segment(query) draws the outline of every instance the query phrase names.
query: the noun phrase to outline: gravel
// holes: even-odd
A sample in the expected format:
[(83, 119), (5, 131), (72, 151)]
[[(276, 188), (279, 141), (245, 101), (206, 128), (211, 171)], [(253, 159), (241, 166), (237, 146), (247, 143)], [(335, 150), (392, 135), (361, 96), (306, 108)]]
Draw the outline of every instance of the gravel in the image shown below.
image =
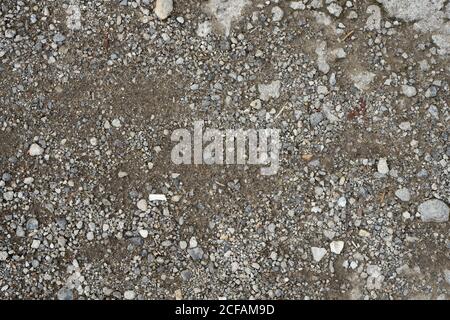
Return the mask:
[[(64, 299), (97, 300), (122, 299), (353, 299), (370, 300), (449, 299), (448, 273), (450, 181), (449, 37), (448, 26), (450, 4), (443, 0), (282, 1), (218, 0), (192, 1), (173, 0), (57, 1), (2, 1), (0, 5), (0, 241), (0, 299)], [(204, 120), (203, 131), (278, 129), (280, 148), (277, 174), (261, 176), (263, 165), (243, 164), (176, 164), (172, 161), (174, 131), (180, 129), (187, 142), (194, 142), (194, 122)], [(203, 139), (202, 148), (190, 146), (191, 159), (221, 144)]]

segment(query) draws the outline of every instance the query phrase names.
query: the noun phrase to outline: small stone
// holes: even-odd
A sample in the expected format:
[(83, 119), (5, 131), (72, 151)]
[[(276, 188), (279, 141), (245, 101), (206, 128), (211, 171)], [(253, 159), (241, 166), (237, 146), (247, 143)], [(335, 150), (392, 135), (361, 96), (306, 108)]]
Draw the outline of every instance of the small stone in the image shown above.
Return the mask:
[(148, 231), (144, 229), (140, 229), (142, 230), (139, 230), (139, 234), (140, 234), (142, 238), (147, 238), (149, 233), (148, 232)]
[(411, 197), (410, 191), (406, 188), (401, 188), (395, 192), (395, 194), (401, 201), (406, 202), (410, 201)]
[(189, 246), (190, 248), (194, 248), (197, 247), (198, 244), (196, 239), (195, 237), (191, 237), (190, 241), (189, 242)]
[(179, 244), (181, 249), (184, 250), (186, 249), (188, 244), (187, 243), (186, 241), (180, 241), (180, 242)]
[(5, 251), (0, 251), (0, 261), (6, 261), (6, 260), (8, 257), (8, 253)]
[(137, 204), (138, 209), (145, 212), (146, 210), (147, 212), (148, 206), (147, 201), (144, 199), (142, 199), (138, 201)]
[(60, 289), (57, 294), (57, 299), (60, 300), (73, 300), (73, 291), (66, 287), (64, 287)]
[(34, 218), (30, 218), (27, 222), (26, 225), (26, 229), (30, 231), (37, 230), (39, 225), (39, 224), (38, 220)]
[(128, 174), (125, 172), (121, 171), (118, 173), (118, 176), (119, 178), (123, 178), (127, 176)]
[(14, 196), (14, 192), (12, 191), (7, 191), (9, 192), (5, 192), (3, 195), (3, 197), (6, 201), (10, 201), (13, 200)]
[(183, 281), (189, 281), (192, 277), (193, 275), (191, 271), (189, 270), (185, 270), (181, 272), (181, 277)]
[(168, 18), (172, 12), (173, 10), (173, 0), (157, 0), (156, 3), (154, 11), (156, 15), (157, 15), (159, 19), (164, 20)]
[(260, 99), (264, 101), (268, 101), (271, 98), (277, 99), (280, 95), (281, 81), (277, 80), (267, 84), (259, 84), (258, 88), (260, 93)]
[(415, 87), (407, 85), (403, 85), (402, 88), (402, 92), (405, 96), (410, 97), (414, 97), (417, 93), (417, 91)]
[(121, 126), (121, 121), (118, 119), (114, 119), (111, 124), (112, 124), (112, 126), (116, 128), (120, 128)]
[(39, 156), (43, 154), (44, 153), (44, 149), (37, 144), (35, 143), (33, 143), (30, 147), (29, 152), (28, 152), (30, 156)]
[(290, 4), (290, 8), (294, 10), (304, 10), (306, 7), (304, 3), (300, 1), (292, 1)]
[(447, 270), (444, 270), (444, 276), (445, 280), (449, 286), (450, 284), (450, 271), (449, 269), (445, 269)]
[(33, 183), (34, 179), (35, 178), (29, 177), (28, 177), (24, 179), (24, 184), (29, 185), (32, 183)]
[(317, 247), (311, 247), (311, 251), (313, 256), (314, 261), (319, 262), (320, 262), (325, 255), (326, 255), (327, 251), (326, 249)]
[(274, 7), (273, 7), (271, 11), (272, 13), (272, 21), (276, 22), (281, 21), (284, 15), (284, 13), (282, 9), (280, 7), (276, 6)]
[(36, 249), (38, 249), (40, 245), (40, 241), (36, 239), (35, 239), (32, 241), (31, 248)]
[(332, 252), (336, 254), (340, 254), (342, 251), (344, 247), (344, 242), (342, 241), (332, 241), (330, 244), (330, 248), (331, 252)]
[(134, 291), (130, 290), (126, 291), (124, 293), (124, 298), (127, 300), (131, 300), (135, 299), (135, 295), (136, 296)]
[(201, 260), (203, 256), (204, 253), (202, 249), (198, 247), (194, 248), (192, 248), (187, 250), (188, 254), (190, 255), (193, 260)]
[(401, 124), (400, 122), (399, 128), (404, 131), (408, 131), (411, 130), (411, 126), (410, 122), (402, 122)]
[(337, 202), (338, 206), (343, 208), (346, 207), (347, 201), (345, 197), (340, 197)]
[(12, 177), (11, 174), (7, 173), (5, 173), (2, 175), (2, 179), (4, 182), (8, 182), (11, 181)]
[(377, 169), (380, 174), (384, 174), (384, 175), (389, 173), (389, 167), (386, 158), (380, 158), (378, 162)]
[(336, 3), (331, 3), (327, 8), (327, 9), (329, 12), (331, 14), (337, 17), (339, 17), (341, 14), (343, 10), (343, 8), (339, 5)]
[(449, 221), (449, 207), (443, 201), (436, 199), (431, 199), (426, 201), (419, 205), (418, 210), (421, 215), (421, 220), (424, 222), (432, 222), (441, 223)]
[(310, 123), (312, 127), (314, 127), (318, 125), (323, 119), (323, 116), (322, 112), (316, 112), (312, 114), (311, 114), (309, 118)]

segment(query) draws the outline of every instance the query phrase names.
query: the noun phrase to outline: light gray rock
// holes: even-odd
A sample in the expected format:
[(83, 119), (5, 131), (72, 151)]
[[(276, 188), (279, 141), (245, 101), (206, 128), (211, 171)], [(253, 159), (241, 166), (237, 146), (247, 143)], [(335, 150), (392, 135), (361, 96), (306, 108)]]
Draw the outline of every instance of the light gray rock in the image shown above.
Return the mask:
[(377, 169), (380, 174), (388, 174), (389, 172), (389, 167), (386, 158), (380, 158), (377, 165)]
[(164, 20), (168, 18), (172, 12), (173, 10), (173, 0), (157, 0), (156, 2), (154, 11), (156, 15), (157, 15), (159, 19)]
[(400, 199), (401, 201), (406, 202), (410, 201), (411, 197), (410, 191), (406, 188), (400, 188), (402, 189), (398, 189), (395, 193), (396, 197)]
[(39, 156), (43, 154), (44, 153), (44, 149), (42, 147), (35, 143), (33, 143), (30, 147), (28, 152), (30, 156)]
[(201, 248), (197, 247), (196, 248), (192, 248), (187, 250), (188, 254), (190, 255), (193, 260), (201, 260), (203, 257), (204, 252), (203, 251)]
[(268, 84), (259, 84), (258, 89), (260, 93), (260, 99), (264, 101), (268, 101), (272, 98), (277, 99), (280, 95), (281, 81), (277, 80), (275, 80)]
[(57, 299), (60, 300), (73, 300), (73, 294), (72, 290), (66, 287), (64, 287), (60, 289), (57, 294)]
[(376, 0), (382, 4), (390, 16), (402, 19), (406, 21), (414, 21), (427, 18), (443, 8), (445, 0)]
[(418, 210), (421, 215), (422, 222), (434, 222), (441, 223), (449, 221), (449, 207), (443, 201), (436, 199), (431, 199), (426, 201), (419, 205)]
[(417, 91), (415, 87), (407, 85), (402, 85), (402, 92), (405, 96), (410, 97), (414, 97), (417, 93)]
[(313, 247), (311, 247), (311, 250), (314, 261), (319, 262), (320, 262), (325, 255), (326, 255), (327, 251), (325, 248)]

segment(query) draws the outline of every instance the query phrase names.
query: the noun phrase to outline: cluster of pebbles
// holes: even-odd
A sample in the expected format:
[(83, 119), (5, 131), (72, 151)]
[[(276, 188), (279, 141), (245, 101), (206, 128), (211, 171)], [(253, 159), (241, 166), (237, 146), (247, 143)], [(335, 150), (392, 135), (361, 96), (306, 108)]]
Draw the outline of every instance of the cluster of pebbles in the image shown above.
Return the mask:
[[(449, 204), (450, 200), (450, 117), (449, 106), (450, 2), (443, 0), (284, 0), (214, 0), (192, 1), (170, 0), (64, 0), (60, 1), (4, 0), (0, 5), (0, 299), (371, 299), (449, 299), (450, 280)], [(203, 120), (208, 127), (222, 130), (275, 128), (281, 131), (280, 168), (276, 175), (262, 176), (257, 165), (177, 165), (171, 162), (172, 132), (183, 127), (191, 131), (194, 121)]]

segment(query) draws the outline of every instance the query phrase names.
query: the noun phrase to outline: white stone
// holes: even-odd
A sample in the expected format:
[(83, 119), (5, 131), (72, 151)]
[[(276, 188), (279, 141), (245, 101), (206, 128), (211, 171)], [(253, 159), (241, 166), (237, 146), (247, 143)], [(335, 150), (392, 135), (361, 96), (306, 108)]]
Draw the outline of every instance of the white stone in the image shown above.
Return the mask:
[(313, 247), (311, 247), (311, 251), (313, 256), (314, 261), (319, 262), (320, 262), (325, 255), (326, 255), (327, 251), (325, 248)]
[(36, 249), (38, 249), (40, 245), (40, 241), (36, 239), (35, 239), (32, 241), (31, 248)]
[(0, 261), (6, 261), (6, 260), (8, 257), (8, 253), (5, 251), (0, 251)]
[(125, 291), (124, 294), (124, 298), (127, 300), (133, 300), (135, 297), (135, 292), (131, 290), (127, 290), (129, 291)]
[(417, 91), (415, 87), (407, 85), (402, 85), (402, 92), (405, 96), (410, 97), (414, 97), (417, 93)]
[(164, 20), (168, 18), (172, 12), (173, 10), (173, 0), (157, 0), (156, 3), (154, 11), (156, 15), (157, 15), (159, 19)]
[(142, 230), (139, 230), (139, 233), (142, 238), (147, 238), (149, 233), (148, 232), (148, 231), (144, 229), (140, 229)]
[(142, 199), (138, 201), (137, 204), (138, 209), (145, 212), (148, 208), (147, 201), (144, 199)]
[(389, 167), (386, 158), (380, 158), (377, 165), (377, 169), (380, 174), (388, 174), (389, 172)]
[(400, 199), (401, 201), (406, 202), (410, 201), (411, 197), (410, 191), (406, 188), (400, 188), (402, 189), (398, 189), (395, 193), (396, 197)]
[(30, 147), (28, 152), (30, 156), (39, 156), (43, 154), (44, 153), (44, 149), (42, 147), (35, 143), (33, 143)]
[(148, 198), (150, 202), (151, 201), (167, 201), (167, 199), (165, 195), (161, 194), (150, 194)]
[(344, 242), (342, 241), (332, 241), (330, 244), (330, 248), (331, 252), (332, 252), (336, 254), (340, 254), (342, 251), (344, 247)]
[(282, 9), (280, 7), (276, 6), (274, 7), (273, 7), (271, 11), (272, 13), (272, 20), (275, 22), (281, 21), (284, 15), (284, 13)]
[(264, 101), (268, 101), (272, 98), (277, 99), (280, 95), (281, 82), (279, 80), (275, 80), (268, 84), (259, 84), (258, 89), (260, 93), (260, 99)]

